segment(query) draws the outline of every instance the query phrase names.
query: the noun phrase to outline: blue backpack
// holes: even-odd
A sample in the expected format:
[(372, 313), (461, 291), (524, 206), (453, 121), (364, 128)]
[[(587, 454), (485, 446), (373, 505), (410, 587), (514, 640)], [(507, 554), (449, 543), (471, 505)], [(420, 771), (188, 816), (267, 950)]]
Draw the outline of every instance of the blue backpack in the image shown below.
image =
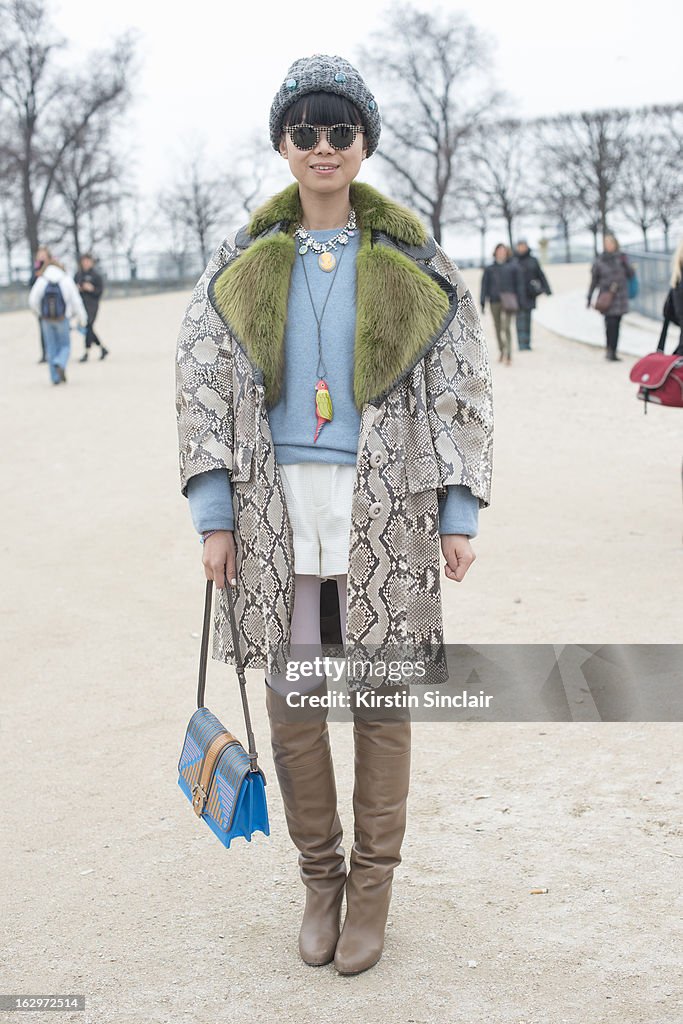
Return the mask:
[(41, 318), (48, 320), (63, 320), (66, 313), (66, 306), (62, 291), (58, 282), (48, 282), (42, 298), (41, 307)]
[(635, 273), (628, 281), (628, 299), (634, 299), (638, 296), (639, 292), (639, 283), (638, 278)]

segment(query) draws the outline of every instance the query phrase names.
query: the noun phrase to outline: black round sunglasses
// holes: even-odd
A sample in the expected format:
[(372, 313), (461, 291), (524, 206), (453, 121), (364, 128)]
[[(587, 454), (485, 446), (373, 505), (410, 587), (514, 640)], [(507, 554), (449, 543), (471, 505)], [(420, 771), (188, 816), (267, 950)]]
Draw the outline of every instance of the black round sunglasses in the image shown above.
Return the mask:
[(357, 134), (365, 132), (365, 128), (357, 125), (347, 124), (337, 124), (330, 126), (317, 126), (306, 124), (299, 124), (282, 128), (297, 148), (304, 151), (313, 149), (318, 143), (322, 132), (325, 132), (329, 145), (336, 150), (344, 150), (354, 144)]

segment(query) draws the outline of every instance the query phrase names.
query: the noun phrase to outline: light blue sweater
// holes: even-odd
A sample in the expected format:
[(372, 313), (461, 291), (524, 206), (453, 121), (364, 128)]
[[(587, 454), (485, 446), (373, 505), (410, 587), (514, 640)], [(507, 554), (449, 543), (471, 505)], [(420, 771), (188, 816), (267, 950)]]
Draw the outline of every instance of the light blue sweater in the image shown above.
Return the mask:
[[(316, 254), (297, 255), (291, 278), (285, 334), (284, 378), (279, 400), (268, 412), (277, 463), (284, 464), (312, 461), (356, 465), (360, 416), (353, 399), (353, 374), (356, 319), (356, 279), (355, 262), (361, 236), (356, 234), (345, 247), (336, 246), (338, 269), (330, 274), (319, 269)], [(227, 469), (218, 469), (198, 474), (189, 480), (187, 491), (193, 523), (199, 533), (214, 529), (234, 530), (231, 486)], [(479, 501), (465, 485), (451, 485), (439, 503), (439, 533), (477, 535)], [(313, 441), (316, 427), (315, 384), (318, 379), (318, 354), (317, 327), (304, 274), (303, 259), (306, 263), (308, 280), (319, 320), (329, 290), (334, 280), (322, 320), (321, 345), (324, 364), (320, 368), (328, 384), (333, 403), (333, 419), (322, 424), (317, 443)], [(337, 230), (310, 232), (317, 240), (325, 241), (337, 234)]]

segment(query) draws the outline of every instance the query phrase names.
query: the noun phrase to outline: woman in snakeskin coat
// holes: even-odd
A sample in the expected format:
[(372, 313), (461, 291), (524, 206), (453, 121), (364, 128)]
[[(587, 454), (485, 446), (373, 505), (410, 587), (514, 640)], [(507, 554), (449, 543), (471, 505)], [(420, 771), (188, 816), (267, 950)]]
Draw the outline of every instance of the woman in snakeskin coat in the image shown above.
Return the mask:
[[(352, 461), (347, 574), (338, 577), (341, 629), (346, 655), (377, 663), (411, 655), (427, 663), (427, 682), (447, 679), (440, 590), (441, 555), (448, 580), (461, 582), (474, 559), (469, 532), (439, 532), (451, 494), (481, 509), (489, 506), (492, 464), (492, 388), (488, 352), (475, 304), (459, 271), (413, 213), (355, 178), (363, 160), (375, 150), (381, 125), (377, 105), (356, 69), (341, 58), (317, 55), (294, 62), (271, 107), (271, 142), (287, 161), (296, 181), (255, 211), (248, 225), (223, 239), (195, 288), (181, 327), (175, 362), (181, 489), (184, 496), (229, 476), (230, 520), (203, 522), (205, 574), (217, 584), (213, 656), (234, 663), (224, 579), (232, 586), (245, 667), (264, 669), (273, 754), (290, 836), (296, 845), (307, 899), (298, 941), (301, 958), (313, 966), (333, 961), (341, 974), (356, 974), (373, 966), (382, 954), (394, 869), (400, 863), (410, 774), (410, 717), (402, 713), (369, 719), (354, 702), (354, 843), (346, 869), (325, 707), (295, 715), (281, 685), (294, 640), (301, 642), (301, 610), (310, 580), (294, 573), (295, 534), (272, 428), (282, 394), (287, 360), (296, 351), (295, 279), (300, 227), (329, 234), (343, 223), (353, 237), (351, 209), (357, 224), (356, 289), (337, 307), (355, 317), (355, 345), (347, 383), (359, 426)], [(306, 643), (319, 636), (319, 605), (306, 609)], [(352, 697), (377, 685), (356, 676), (346, 682)], [(328, 687), (323, 677), (311, 694), (324, 697)], [(340, 931), (343, 895), (347, 914)]]

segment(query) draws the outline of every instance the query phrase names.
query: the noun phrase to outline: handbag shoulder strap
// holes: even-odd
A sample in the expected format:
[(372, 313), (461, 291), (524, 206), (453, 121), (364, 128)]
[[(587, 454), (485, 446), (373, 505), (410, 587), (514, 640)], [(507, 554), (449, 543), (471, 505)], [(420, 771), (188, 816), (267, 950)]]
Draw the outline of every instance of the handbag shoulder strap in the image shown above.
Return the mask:
[(670, 321), (665, 316), (657, 348), (657, 351), (664, 352), (668, 329), (669, 323)]
[[(235, 656), (235, 663), (240, 686), (240, 691), (248, 741), (248, 754), (252, 771), (258, 771), (256, 746), (251, 721), (246, 690), (246, 678), (240, 650), (239, 637), (234, 607), (233, 589), (228, 582), (226, 569), (224, 568), (225, 579), (224, 583), (228, 604), (229, 615)], [(207, 580), (205, 592), (205, 601), (202, 634), (200, 650), (199, 672), (197, 696), (197, 708), (204, 707), (206, 678), (211, 620), (213, 581)]]

